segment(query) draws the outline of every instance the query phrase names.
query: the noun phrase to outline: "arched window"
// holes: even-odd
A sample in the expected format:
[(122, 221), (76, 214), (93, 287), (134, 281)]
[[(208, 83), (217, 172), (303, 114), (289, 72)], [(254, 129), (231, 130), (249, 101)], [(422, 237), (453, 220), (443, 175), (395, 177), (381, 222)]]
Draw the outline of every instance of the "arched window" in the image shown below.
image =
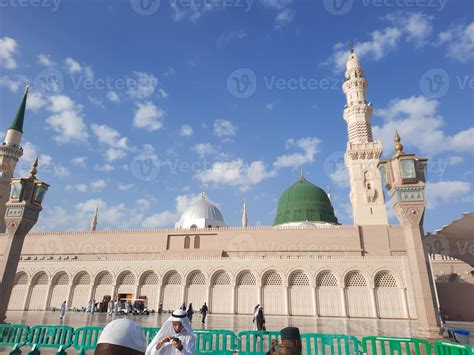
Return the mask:
[(348, 287), (367, 287), (367, 282), (364, 276), (358, 271), (351, 271), (346, 275), (345, 280), (345, 286)]
[(380, 271), (375, 277), (375, 281), (374, 283), (376, 288), (396, 288), (398, 287), (397, 282), (394, 276), (389, 272), (385, 271)]
[(263, 286), (279, 286), (283, 285), (282, 279), (280, 275), (276, 272), (274, 271), (270, 271), (265, 274), (263, 278)]
[(316, 279), (316, 286), (319, 287), (337, 287), (338, 285), (337, 279), (335, 275), (330, 271), (326, 270), (319, 273)]
[(308, 276), (302, 271), (295, 271), (290, 275), (289, 282), (289, 286), (309, 286), (310, 284)]
[(188, 236), (186, 236), (184, 240), (184, 249), (189, 249), (190, 247), (190, 237)]
[(112, 283), (112, 276), (109, 272), (105, 272), (101, 274), (100, 274), (97, 279), (97, 284), (100, 285), (111, 285)]
[(165, 275), (163, 284), (166, 285), (178, 285), (182, 284), (182, 279), (178, 272), (174, 271), (172, 271)]
[(14, 285), (26, 285), (28, 282), (28, 275), (24, 272), (19, 272), (21, 273), (17, 273), (15, 277)]
[(203, 273), (199, 271), (195, 271), (191, 273), (188, 278), (188, 285), (205, 285), (206, 281), (205, 277)]
[(34, 278), (33, 285), (47, 285), (48, 283), (48, 277), (46, 273), (43, 272), (39, 274)]
[(74, 284), (77, 285), (90, 285), (91, 281), (91, 276), (86, 272), (82, 272), (75, 276), (74, 280), (75, 278)]
[(64, 272), (57, 275), (55, 276), (54, 281), (54, 285), (68, 285), (69, 281), (69, 279), (68, 275)]
[(140, 284), (143, 285), (157, 285), (158, 283), (158, 277), (155, 272), (151, 271), (149, 271), (142, 275)]
[(200, 247), (200, 236), (195, 236), (194, 239), (194, 249), (199, 249)]
[(249, 271), (244, 271), (239, 274), (237, 278), (237, 285), (240, 286), (252, 286), (256, 285), (256, 278), (254, 274)]
[(231, 279), (228, 273), (224, 271), (219, 271), (213, 276), (211, 285), (230, 285), (231, 283)]
[(119, 277), (119, 278), (117, 282), (118, 285), (134, 285), (135, 283), (135, 276), (129, 271), (125, 272)]

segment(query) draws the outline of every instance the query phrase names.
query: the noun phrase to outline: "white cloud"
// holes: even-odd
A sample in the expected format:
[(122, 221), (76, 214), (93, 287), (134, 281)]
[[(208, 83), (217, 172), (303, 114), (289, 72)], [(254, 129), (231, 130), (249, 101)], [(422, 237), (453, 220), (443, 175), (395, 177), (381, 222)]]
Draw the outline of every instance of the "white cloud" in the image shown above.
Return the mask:
[(86, 166), (86, 162), (87, 158), (88, 157), (82, 156), (74, 158), (71, 161), (73, 165), (74, 165), (85, 168)]
[(166, 211), (156, 213), (144, 219), (142, 223), (141, 223), (144, 228), (154, 228), (173, 225), (179, 218), (179, 214), (172, 212), (168, 210), (164, 210)]
[(99, 179), (99, 180), (92, 181), (90, 184), (91, 188), (95, 189), (96, 190), (100, 190), (106, 187), (106, 183), (103, 179)]
[(121, 191), (127, 191), (131, 189), (136, 185), (134, 184), (118, 184), (118, 189)]
[(330, 172), (329, 175), (330, 178), (336, 186), (343, 188), (349, 188), (350, 186), (350, 181), (349, 172), (346, 166), (345, 165), (343, 160), (337, 160), (334, 167), (334, 171)]
[[(384, 29), (371, 32), (371, 39), (364, 42), (358, 42), (354, 44), (354, 50), (359, 58), (367, 57), (373, 60), (377, 61), (384, 57), (389, 50), (395, 48), (398, 43), (401, 36), (401, 31), (394, 27), (388, 27)], [(344, 69), (349, 56), (349, 52), (347, 48), (347, 44), (337, 43), (334, 47), (334, 52), (332, 56), (328, 61), (328, 63), (334, 62), (337, 71)]]
[(277, 10), (281, 10), (290, 5), (293, 3), (293, 0), (260, 0), (261, 2), (265, 7)]
[(428, 182), (426, 185), (426, 197), (428, 204), (428, 208), (434, 208), (440, 203), (446, 202), (447, 203), (451, 203), (464, 197), (471, 192), (471, 183), (463, 181), (439, 181), (434, 183)]
[(189, 137), (193, 135), (193, 129), (190, 125), (186, 124), (184, 124), (183, 126), (182, 124), (179, 135), (185, 137)]
[(81, 72), (82, 70), (82, 66), (76, 61), (72, 58), (66, 58), (65, 60), (65, 64), (70, 74), (76, 74)]
[(181, 214), (189, 207), (201, 198), (201, 194), (185, 194), (181, 195), (176, 196), (176, 211)]
[(284, 9), (277, 14), (275, 18), (275, 27), (278, 29), (282, 28), (290, 24), (293, 20), (295, 15), (295, 11), (291, 9)]
[(213, 127), (214, 131), (214, 134), (218, 137), (224, 139), (229, 139), (233, 137), (237, 134), (238, 128), (238, 127), (231, 122), (231, 121), (223, 119), (217, 119), (214, 123)]
[(95, 169), (96, 171), (107, 172), (113, 171), (115, 169), (111, 164), (107, 163), (106, 163), (102, 165), (95, 165)]
[(99, 142), (107, 145), (113, 148), (124, 149), (128, 149), (128, 137), (122, 137), (120, 133), (116, 130), (106, 125), (91, 124), (92, 131), (99, 141)]
[(237, 159), (227, 162), (215, 162), (210, 169), (204, 171), (198, 172), (195, 176), (200, 182), (226, 185), (239, 187), (241, 191), (245, 191), (267, 178), (274, 176), (276, 173), (273, 171), (268, 171), (264, 162), (262, 161), (254, 161), (249, 164), (244, 162), (242, 159)]
[(88, 95), (88, 98), (91, 103), (96, 106), (103, 109), (105, 107), (102, 100), (96, 97)]
[(204, 13), (209, 12), (217, 8), (210, 3), (202, 2), (198, 2), (192, 1), (186, 4), (186, 6), (182, 6), (179, 2), (175, 1), (171, 2), (172, 16), (173, 20), (177, 22), (185, 21), (186, 20), (195, 23)]
[(86, 184), (77, 184), (75, 185), (67, 185), (65, 186), (65, 190), (70, 191), (75, 191), (79, 192), (84, 193), (88, 191), (88, 188)]
[(451, 166), (460, 164), (460, 163), (464, 162), (464, 158), (462, 157), (456, 156), (452, 156), (448, 158), (447, 163), (447, 164)]
[(33, 111), (36, 111), (44, 107), (47, 103), (47, 101), (40, 92), (32, 91), (28, 93), (27, 104), (27, 109), (29, 109)]
[(53, 115), (49, 116), (46, 121), (48, 125), (56, 134), (53, 138), (60, 143), (72, 142), (73, 141), (83, 142), (87, 141), (88, 135), (82, 116), (82, 106), (76, 103), (68, 97), (63, 95), (57, 95), (49, 97), (50, 105), (47, 109), (53, 113)]
[(451, 28), (447, 31), (440, 33), (438, 37), (439, 44), (446, 45), (447, 49), (447, 55), (452, 58), (460, 61), (461, 62), (467, 62), (474, 59), (474, 22), (469, 23), (471, 24), (465, 26), (461, 25), (455, 26)]
[(17, 52), (18, 48), (18, 44), (15, 39), (6, 36), (0, 39), (0, 66), (6, 69), (14, 69), (18, 66), (15, 59), (14, 56)]
[(415, 147), (423, 153), (433, 156), (438, 153), (451, 151), (454, 152), (472, 152), (474, 149), (474, 127), (468, 128), (451, 135), (447, 134), (442, 128), (445, 123), (444, 118), (437, 112), (439, 104), (438, 100), (432, 100), (422, 96), (412, 97), (405, 99), (397, 99), (390, 102), (387, 108), (375, 111), (375, 114), (384, 118), (383, 125), (373, 127), (374, 136), (384, 142), (385, 152), (391, 154), (393, 151), (393, 139), (395, 130), (397, 129), (406, 148)]
[(217, 46), (218, 48), (222, 48), (226, 47), (232, 42), (236, 40), (240, 40), (245, 38), (249, 35), (243, 30), (237, 30), (239, 31), (224, 32), (220, 34), (217, 40)]
[(151, 102), (147, 102), (142, 104), (137, 102), (137, 109), (134, 115), (133, 121), (133, 125), (138, 128), (144, 128), (150, 131), (154, 131), (160, 129), (163, 125), (163, 120), (166, 114), (164, 110), (156, 106)]
[(159, 90), (158, 88), (158, 93), (160, 97), (164, 99), (168, 98), (168, 94), (167, 93), (164, 89), (160, 88)]
[(27, 141), (22, 144), (23, 154), (21, 158), (19, 163), (16, 168), (17, 169), (16, 174), (19, 176), (27, 176), (29, 172), (36, 157), (38, 157), (38, 175), (46, 179), (50, 176), (62, 178), (65, 177), (70, 176), (70, 170), (64, 166), (59, 162), (53, 159), (53, 157), (47, 154), (41, 153), (40, 155), (40, 149), (32, 143)]
[(112, 102), (120, 102), (120, 98), (117, 92), (113, 91), (108, 91), (107, 94), (107, 99)]
[(300, 148), (304, 152), (300, 153), (295, 153), (278, 156), (276, 160), (273, 165), (277, 168), (286, 168), (288, 167), (295, 168), (303, 166), (305, 164), (313, 162), (318, 151), (318, 146), (321, 142), (320, 139), (312, 137), (306, 137), (308, 138), (303, 138), (296, 141), (293, 139), (289, 139), (286, 144), (286, 148), (296, 147)]
[(50, 55), (46, 54), (39, 54), (38, 57), (38, 63), (46, 67), (51, 67), (56, 65), (56, 63), (51, 59)]
[(144, 72), (133, 72), (133, 78), (128, 78), (129, 86), (127, 93), (132, 99), (142, 99), (150, 97), (154, 92), (158, 82), (158, 79), (152, 74)]
[(16, 93), (20, 87), (24, 86), (25, 80), (22, 78), (18, 77), (14, 79), (11, 78), (7, 76), (2, 76), (4, 77), (0, 77), (0, 87), (4, 87), (8, 88), (8, 90), (14, 93)]
[(197, 153), (200, 159), (204, 159), (206, 156), (211, 155), (216, 155), (218, 151), (217, 152), (217, 148), (210, 143), (201, 143), (194, 145), (195, 146), (191, 149), (193, 150)]
[(110, 162), (120, 159), (126, 158), (127, 154), (124, 150), (120, 149), (110, 148), (105, 151), (105, 159)]
[(420, 47), (424, 46), (427, 42), (428, 38), (431, 34), (433, 29), (432, 22), (435, 17), (420, 13), (411, 13), (409, 14), (392, 14), (387, 16), (387, 19), (391, 21), (395, 25), (403, 31), (403, 34), (405, 34), (408, 41), (413, 41), (416, 47)]

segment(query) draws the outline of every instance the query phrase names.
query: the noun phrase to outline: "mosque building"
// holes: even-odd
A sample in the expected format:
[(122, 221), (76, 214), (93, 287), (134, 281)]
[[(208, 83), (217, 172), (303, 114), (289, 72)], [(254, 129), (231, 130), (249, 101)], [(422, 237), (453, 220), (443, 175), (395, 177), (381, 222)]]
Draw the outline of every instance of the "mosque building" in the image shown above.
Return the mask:
[[(426, 160), (404, 153), (397, 134), (394, 158), (385, 162), (381, 161), (382, 143), (373, 139), (371, 123), (372, 106), (367, 99), (367, 81), (357, 55), (351, 50), (348, 59), (343, 90), (348, 100), (344, 108), (344, 118), (348, 126), (348, 138), (345, 163), (349, 171), (354, 225), (340, 225), (328, 194), (302, 175), (280, 195), (273, 226), (248, 226), (247, 208), (244, 204), (241, 226), (228, 226), (221, 211), (202, 193), (201, 198), (186, 210), (172, 229), (142, 230), (100, 230), (100, 217), (96, 210), (89, 231), (71, 232), (31, 232), (25, 240), (8, 310), (45, 310), (59, 306), (65, 299), (69, 308), (82, 308), (93, 298), (98, 302), (110, 299), (145, 299), (149, 308), (156, 310), (161, 302), (164, 309), (174, 309), (183, 303), (192, 303), (197, 309), (206, 301), (212, 314), (251, 314), (256, 304), (262, 304), (267, 315), (291, 315), (316, 317), (418, 319), (420, 336), (429, 336), (437, 333), (436, 305), (433, 279), (429, 260), (422, 246), (422, 218), (424, 210), (424, 174), (417, 168), (413, 177), (410, 163), (423, 165)], [(10, 194), (10, 179), (14, 176), (15, 164), (22, 155), (21, 142), (27, 92), (0, 151), (0, 213), (5, 213), (5, 204)], [(391, 181), (390, 194), (400, 225), (389, 225), (384, 198), (382, 176)], [(0, 254), (4, 250), (0, 237)]]

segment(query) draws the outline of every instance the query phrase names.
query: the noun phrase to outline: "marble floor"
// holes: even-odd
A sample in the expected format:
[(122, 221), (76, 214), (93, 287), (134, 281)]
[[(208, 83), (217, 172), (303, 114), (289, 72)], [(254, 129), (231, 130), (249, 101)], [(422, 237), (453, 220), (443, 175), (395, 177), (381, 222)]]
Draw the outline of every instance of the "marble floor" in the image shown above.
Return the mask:
[[(305, 317), (266, 316), (266, 322), (267, 330), (279, 330), (286, 326), (298, 326), (302, 332), (327, 333), (338, 333), (349, 334), (358, 336), (371, 335), (402, 336), (415, 336), (417, 321), (384, 320), (323, 318)], [(11, 311), (7, 313), (7, 322), (11, 323), (32, 325), (39, 324), (61, 324), (69, 325), (75, 328), (87, 325), (103, 325), (120, 316), (109, 316), (104, 313), (97, 313), (93, 314), (80, 312), (67, 312), (64, 321), (59, 321), (59, 312), (32, 312)], [(196, 329), (229, 329), (236, 332), (252, 328), (252, 315), (222, 315), (212, 314), (208, 315), (206, 324), (202, 324), (200, 317), (196, 314), (191, 325)], [(158, 327), (167, 319), (168, 315), (152, 314), (148, 316), (127, 316), (143, 326)]]

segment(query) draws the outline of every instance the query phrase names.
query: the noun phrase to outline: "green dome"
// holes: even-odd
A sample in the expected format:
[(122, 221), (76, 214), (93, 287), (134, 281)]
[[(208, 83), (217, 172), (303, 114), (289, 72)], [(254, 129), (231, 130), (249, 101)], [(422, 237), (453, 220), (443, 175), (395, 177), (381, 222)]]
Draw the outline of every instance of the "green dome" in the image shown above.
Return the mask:
[(277, 214), (273, 225), (278, 225), (293, 222), (304, 222), (306, 221), (339, 224), (329, 198), (324, 190), (308, 181), (303, 177), (281, 194), (277, 210)]

